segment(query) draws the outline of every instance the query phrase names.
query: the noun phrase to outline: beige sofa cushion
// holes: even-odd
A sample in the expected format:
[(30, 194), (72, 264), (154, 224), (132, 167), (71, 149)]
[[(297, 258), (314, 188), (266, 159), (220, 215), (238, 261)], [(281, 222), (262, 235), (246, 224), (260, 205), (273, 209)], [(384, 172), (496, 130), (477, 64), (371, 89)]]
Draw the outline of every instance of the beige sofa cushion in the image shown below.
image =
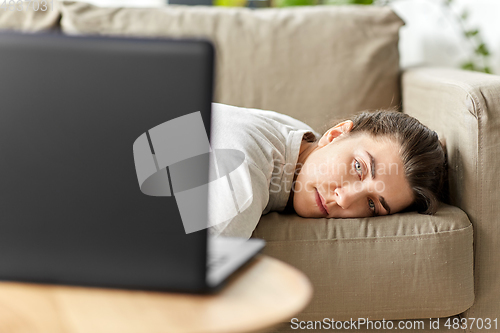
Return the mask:
[(65, 2), (61, 5), (63, 14), (61, 25), (63, 32), (73, 34), (93, 34), (133, 36), (204, 37), (213, 41), (217, 49), (215, 102), (276, 111), (292, 116), (305, 122), (320, 132), (334, 118), (342, 118), (362, 109), (386, 107), (399, 104), (398, 73), (398, 31), (403, 23), (388, 7), (364, 6), (324, 6), (280, 9), (263, 9), (229, 8), (194, 6), (168, 6), (157, 9), (131, 8), (100, 8), (85, 3)]
[(368, 318), (375, 320), (388, 319), (414, 319), (449, 316), (461, 313), (470, 307), (474, 300), (473, 267), (473, 232), (471, 223), (465, 213), (456, 207), (443, 205), (434, 216), (411, 213), (404, 213), (387, 216), (358, 219), (305, 219), (297, 216), (274, 213), (263, 216), (253, 236), (268, 241), (264, 253), (290, 263), (307, 274), (314, 287), (314, 297), (308, 307), (296, 317), (302, 320), (321, 320), (326, 317), (341, 320)]
[[(32, 2), (28, 8), (28, 2), (23, 2), (23, 5), (17, 3), (15, 8), (23, 10), (0, 10), (0, 29), (14, 30), (19, 31), (33, 32), (53, 29), (58, 27), (60, 17), (59, 4), (56, 0), (51, 3), (53, 4), (47, 3), (47, 10), (42, 11), (45, 7), (39, 4), (42, 2), (38, 0), (39, 7)], [(10, 8), (14, 9), (14, 5)]]

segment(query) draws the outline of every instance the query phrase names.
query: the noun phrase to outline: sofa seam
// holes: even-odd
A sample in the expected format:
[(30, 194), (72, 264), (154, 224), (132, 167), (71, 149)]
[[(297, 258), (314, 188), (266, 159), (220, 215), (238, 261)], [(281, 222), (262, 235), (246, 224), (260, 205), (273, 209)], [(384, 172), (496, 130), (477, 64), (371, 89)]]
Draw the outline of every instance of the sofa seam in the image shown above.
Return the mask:
[(379, 237), (368, 237), (364, 238), (360, 237), (350, 239), (348, 238), (319, 239), (301, 239), (293, 240), (289, 239), (281, 240), (266, 240), (267, 243), (272, 243), (285, 242), (287, 243), (292, 241), (297, 242), (317, 242), (322, 241), (326, 242), (337, 241), (341, 241), (345, 243), (374, 242), (374, 243), (391, 242), (400, 242), (410, 240), (421, 240), (430, 239), (438, 237), (450, 237), (458, 232), (468, 232), (469, 229), (473, 229), (472, 223), (469, 226), (462, 228), (449, 231), (439, 232), (430, 234), (416, 235), (393, 236)]
[[(435, 312), (439, 311), (442, 312), (446, 312), (446, 310), (450, 310), (451, 311), (455, 309), (450, 308), (443, 310), (444, 309), (440, 307), (432, 309), (426, 308), (425, 309), (425, 310), (431, 312)], [(377, 315), (386, 313), (389, 311), (371, 311), (367, 310), (366, 312)], [(301, 313), (297, 315), (297, 316), (301, 314), (317, 314), (321, 315), (323, 314), (327, 314), (327, 312), (301, 312)], [(408, 318), (404, 319), (385, 319), (388, 320), (412, 320), (425, 319), (423, 318)], [(462, 314), (465, 310), (460, 313), (456, 313), (451, 315), (444, 315), (447, 317), (438, 317), (441, 318), (447, 318), (453, 316), (458, 316)], [(348, 314), (354, 312), (352, 311), (335, 311), (336, 314)], [(413, 308), (411, 309), (406, 310), (408, 311), (418, 311), (422, 309), (423, 308)], [(400, 310), (395, 310), (392, 312), (400, 312)]]
[[(453, 316), (460, 316), (472, 306), (473, 302), (471, 304), (467, 305), (468, 307), (463, 310), (460, 310), (461, 312), (450, 315), (448, 315), (445, 317), (439, 317), (442, 318), (447, 318)], [(430, 309), (431, 312), (438, 312), (436, 311), (444, 312), (454, 310), (450, 307), (444, 310), (443, 309), (442, 307), (439, 307), (437, 308)], [(372, 311), (368, 310), (365, 312), (368, 312), (376, 314), (380, 314), (387, 313), (387, 311), (376, 311), (378, 310)], [(299, 314), (320, 314), (320, 315), (325, 312), (317, 312), (313, 311), (311, 312), (302, 312)], [(412, 308), (410, 309), (405, 310), (407, 311), (418, 311), (422, 309), (423, 308)], [(346, 311), (334, 311), (337, 313), (344, 314), (348, 314), (353, 311), (348, 312)], [(394, 320), (407, 320), (405, 319), (391, 319)], [(393, 310), (393, 312), (398, 312), (401, 310)], [(413, 320), (419, 319), (423, 319), (421, 318), (413, 318)], [(430, 310), (426, 306), (425, 310)]]
[[(478, 155), (476, 171), (476, 177), (479, 181), (479, 196), (481, 196), (480, 201), (476, 196), (476, 203), (479, 212), (476, 223), (482, 225), (481, 221), (482, 215), (483, 203), (482, 205), (483, 193), (483, 180), (482, 176), (483, 166), (483, 128), (482, 124), (483, 118), (482, 116), (484, 111), (483, 111), (480, 102), (479, 104), (478, 96), (471, 96), (474, 102), (474, 106), (477, 110), (477, 119), (478, 141)], [(476, 256), (480, 256), (478, 252), (474, 250), (474, 243), (473, 246), (473, 271), (474, 291), (474, 295), (476, 295), (480, 277), (478, 273), (476, 281), (476, 273), (479, 269), (479, 260), (476, 260)], [(467, 319), (471, 317), (475, 318), (475, 309), (471, 306), (470, 310), (471, 314), (465, 313), (465, 316)], [(479, 243), (480, 234), (479, 231), (476, 235), (477, 239), (477, 243)], [(473, 332), (472, 327), (466, 329), (466, 331)]]

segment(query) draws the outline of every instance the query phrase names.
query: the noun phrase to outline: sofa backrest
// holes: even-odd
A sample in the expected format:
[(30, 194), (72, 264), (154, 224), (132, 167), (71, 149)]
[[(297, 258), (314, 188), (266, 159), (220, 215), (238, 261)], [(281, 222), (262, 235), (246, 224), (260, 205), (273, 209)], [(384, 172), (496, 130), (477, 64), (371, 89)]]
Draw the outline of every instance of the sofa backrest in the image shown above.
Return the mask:
[(61, 30), (68, 34), (90, 34), (159, 37), (199, 37), (211, 39), (216, 47), (216, 85), (214, 101), (227, 104), (278, 111), (304, 121), (320, 132), (326, 130), (333, 121), (345, 118), (358, 111), (395, 106), (400, 104), (399, 79), (398, 31), (403, 23), (388, 7), (364, 6), (318, 6), (278, 9), (258, 9), (193, 6), (167, 6), (160, 8), (103, 8), (85, 3), (56, 1), (54, 7), (44, 12), (32, 9), (21, 11), (0, 11), (0, 29), (15, 29), (27, 31), (37, 31), (51, 29), (58, 26), (61, 13)]
[(220, 103), (278, 111), (302, 120), (322, 132), (332, 120), (348, 116), (357, 111), (398, 105), (400, 101), (398, 77), (399, 73), (398, 32), (403, 23), (388, 7), (364, 6), (319, 6), (279, 9), (273, 8), (259, 9), (194, 6), (167, 6), (160, 8), (101, 8), (86, 3), (63, 2), (61, 8), (62, 13), (61, 28), (66, 34), (98, 34), (107, 35), (181, 37), (202, 37), (212, 40), (216, 48), (216, 86), (214, 100)]

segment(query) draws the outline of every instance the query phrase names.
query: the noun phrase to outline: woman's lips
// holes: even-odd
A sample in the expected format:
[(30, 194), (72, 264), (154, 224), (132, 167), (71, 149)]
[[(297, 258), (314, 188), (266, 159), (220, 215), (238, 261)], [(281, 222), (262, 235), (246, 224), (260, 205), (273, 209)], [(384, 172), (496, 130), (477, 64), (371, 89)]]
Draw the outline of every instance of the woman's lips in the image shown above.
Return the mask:
[(316, 191), (316, 201), (317, 205), (321, 212), (327, 216), (329, 215), (326, 204), (325, 205), (325, 201), (323, 198), (319, 193), (317, 189), (315, 189)]

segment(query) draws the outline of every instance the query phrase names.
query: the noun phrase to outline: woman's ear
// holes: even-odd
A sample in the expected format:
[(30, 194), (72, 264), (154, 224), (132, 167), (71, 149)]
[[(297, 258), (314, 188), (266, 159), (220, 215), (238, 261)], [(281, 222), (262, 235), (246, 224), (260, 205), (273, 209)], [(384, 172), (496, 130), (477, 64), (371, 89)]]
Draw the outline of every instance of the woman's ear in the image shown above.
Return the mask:
[(345, 133), (349, 133), (352, 129), (353, 127), (353, 123), (351, 120), (347, 120), (338, 124), (331, 128), (322, 136), (318, 142), (318, 147), (322, 147), (327, 145), (340, 136)]
[(446, 153), (446, 138), (439, 138), (439, 141), (441, 146)]

